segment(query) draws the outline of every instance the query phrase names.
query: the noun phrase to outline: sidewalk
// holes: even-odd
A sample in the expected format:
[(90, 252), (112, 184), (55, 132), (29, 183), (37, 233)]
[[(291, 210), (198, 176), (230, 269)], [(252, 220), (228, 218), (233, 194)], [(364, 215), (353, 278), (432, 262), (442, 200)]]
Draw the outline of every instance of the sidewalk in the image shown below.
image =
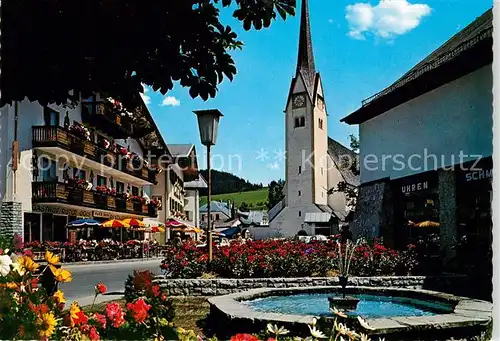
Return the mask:
[[(114, 292), (108, 294), (100, 295), (96, 298), (95, 303), (96, 304), (107, 302), (120, 299), (124, 297), (124, 292)], [(73, 301), (74, 302), (77, 301), (80, 307), (91, 306), (93, 302), (94, 298), (94, 296), (89, 296), (85, 297), (72, 299), (68, 299), (65, 306), (66, 309), (70, 309), (69, 308)]]

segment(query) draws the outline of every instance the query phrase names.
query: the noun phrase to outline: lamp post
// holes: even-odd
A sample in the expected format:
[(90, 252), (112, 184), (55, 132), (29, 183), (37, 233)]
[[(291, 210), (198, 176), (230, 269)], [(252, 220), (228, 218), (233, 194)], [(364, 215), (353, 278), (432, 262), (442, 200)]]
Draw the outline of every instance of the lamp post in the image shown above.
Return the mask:
[(207, 185), (208, 189), (207, 202), (207, 220), (208, 226), (207, 231), (208, 235), (207, 238), (209, 258), (209, 263), (212, 263), (212, 235), (211, 212), (210, 208), (211, 204), (211, 174), (210, 151), (211, 146), (216, 143), (219, 120), (223, 115), (218, 109), (209, 109), (207, 110), (197, 110), (193, 112), (197, 115), (200, 134), (201, 143), (207, 147)]

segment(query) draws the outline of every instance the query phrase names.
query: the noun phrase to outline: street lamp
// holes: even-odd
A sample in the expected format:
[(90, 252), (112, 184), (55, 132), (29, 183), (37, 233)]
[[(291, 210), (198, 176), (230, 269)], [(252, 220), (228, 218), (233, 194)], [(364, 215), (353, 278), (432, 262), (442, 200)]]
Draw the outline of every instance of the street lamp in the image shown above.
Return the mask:
[(219, 120), (223, 115), (218, 109), (209, 109), (207, 110), (197, 110), (193, 112), (197, 115), (200, 134), (201, 143), (207, 147), (207, 174), (208, 172), (207, 181), (208, 192), (207, 199), (207, 208), (208, 220), (207, 218), (208, 227), (207, 231), (208, 235), (207, 241), (208, 245), (209, 263), (212, 263), (212, 235), (211, 212), (211, 175), (210, 152), (211, 145), (215, 145), (217, 137), (217, 133), (219, 124)]

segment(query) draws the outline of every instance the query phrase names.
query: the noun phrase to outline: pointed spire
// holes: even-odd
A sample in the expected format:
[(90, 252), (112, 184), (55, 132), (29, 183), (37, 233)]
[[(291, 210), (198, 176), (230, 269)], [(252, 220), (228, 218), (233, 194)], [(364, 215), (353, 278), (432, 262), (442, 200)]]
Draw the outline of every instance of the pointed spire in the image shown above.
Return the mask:
[(315, 69), (311, 34), (309, 13), (308, 6), (308, 0), (302, 0), (301, 13), (300, 33), (299, 40), (298, 55), (296, 75), (300, 72), (303, 77), (310, 94), (312, 94), (312, 89), (314, 85)]

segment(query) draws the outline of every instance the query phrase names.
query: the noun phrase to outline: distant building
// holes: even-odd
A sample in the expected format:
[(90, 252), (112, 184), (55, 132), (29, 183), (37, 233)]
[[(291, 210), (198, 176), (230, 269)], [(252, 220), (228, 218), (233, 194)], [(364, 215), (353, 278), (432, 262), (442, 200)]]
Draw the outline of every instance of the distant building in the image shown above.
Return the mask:
[(244, 212), (238, 211), (237, 214), (239, 217), (240, 222), (242, 227), (256, 226), (260, 226), (264, 227), (269, 225), (268, 220), (268, 213), (265, 211), (254, 211)]
[[(232, 215), (232, 210), (230, 202), (212, 201), (210, 206), (211, 216), (211, 221), (214, 227), (225, 226), (227, 225), (227, 221), (233, 218)], [(200, 222), (201, 226), (207, 226), (208, 218), (208, 205), (206, 204), (200, 207)]]
[(269, 227), (280, 236), (294, 236), (301, 230), (310, 235), (320, 234), (327, 235), (337, 232), (338, 224), (346, 219), (348, 212), (346, 198), (344, 192), (336, 192), (337, 185), (343, 181), (349, 186), (357, 187), (360, 181), (351, 169), (351, 165), (355, 163), (356, 154), (336, 141), (327, 136), (327, 111), (320, 74), (315, 70), (307, 0), (302, 0), (297, 69), (291, 84), (285, 110), (286, 164), (284, 199), (269, 211)]
[(200, 212), (199, 201), (200, 197), (199, 193), (200, 189), (205, 189), (208, 187), (206, 181), (200, 173), (198, 179), (187, 182), (184, 184), (185, 192), (185, 200), (184, 213), (185, 211), (187, 221), (191, 224), (196, 227), (200, 227)]

